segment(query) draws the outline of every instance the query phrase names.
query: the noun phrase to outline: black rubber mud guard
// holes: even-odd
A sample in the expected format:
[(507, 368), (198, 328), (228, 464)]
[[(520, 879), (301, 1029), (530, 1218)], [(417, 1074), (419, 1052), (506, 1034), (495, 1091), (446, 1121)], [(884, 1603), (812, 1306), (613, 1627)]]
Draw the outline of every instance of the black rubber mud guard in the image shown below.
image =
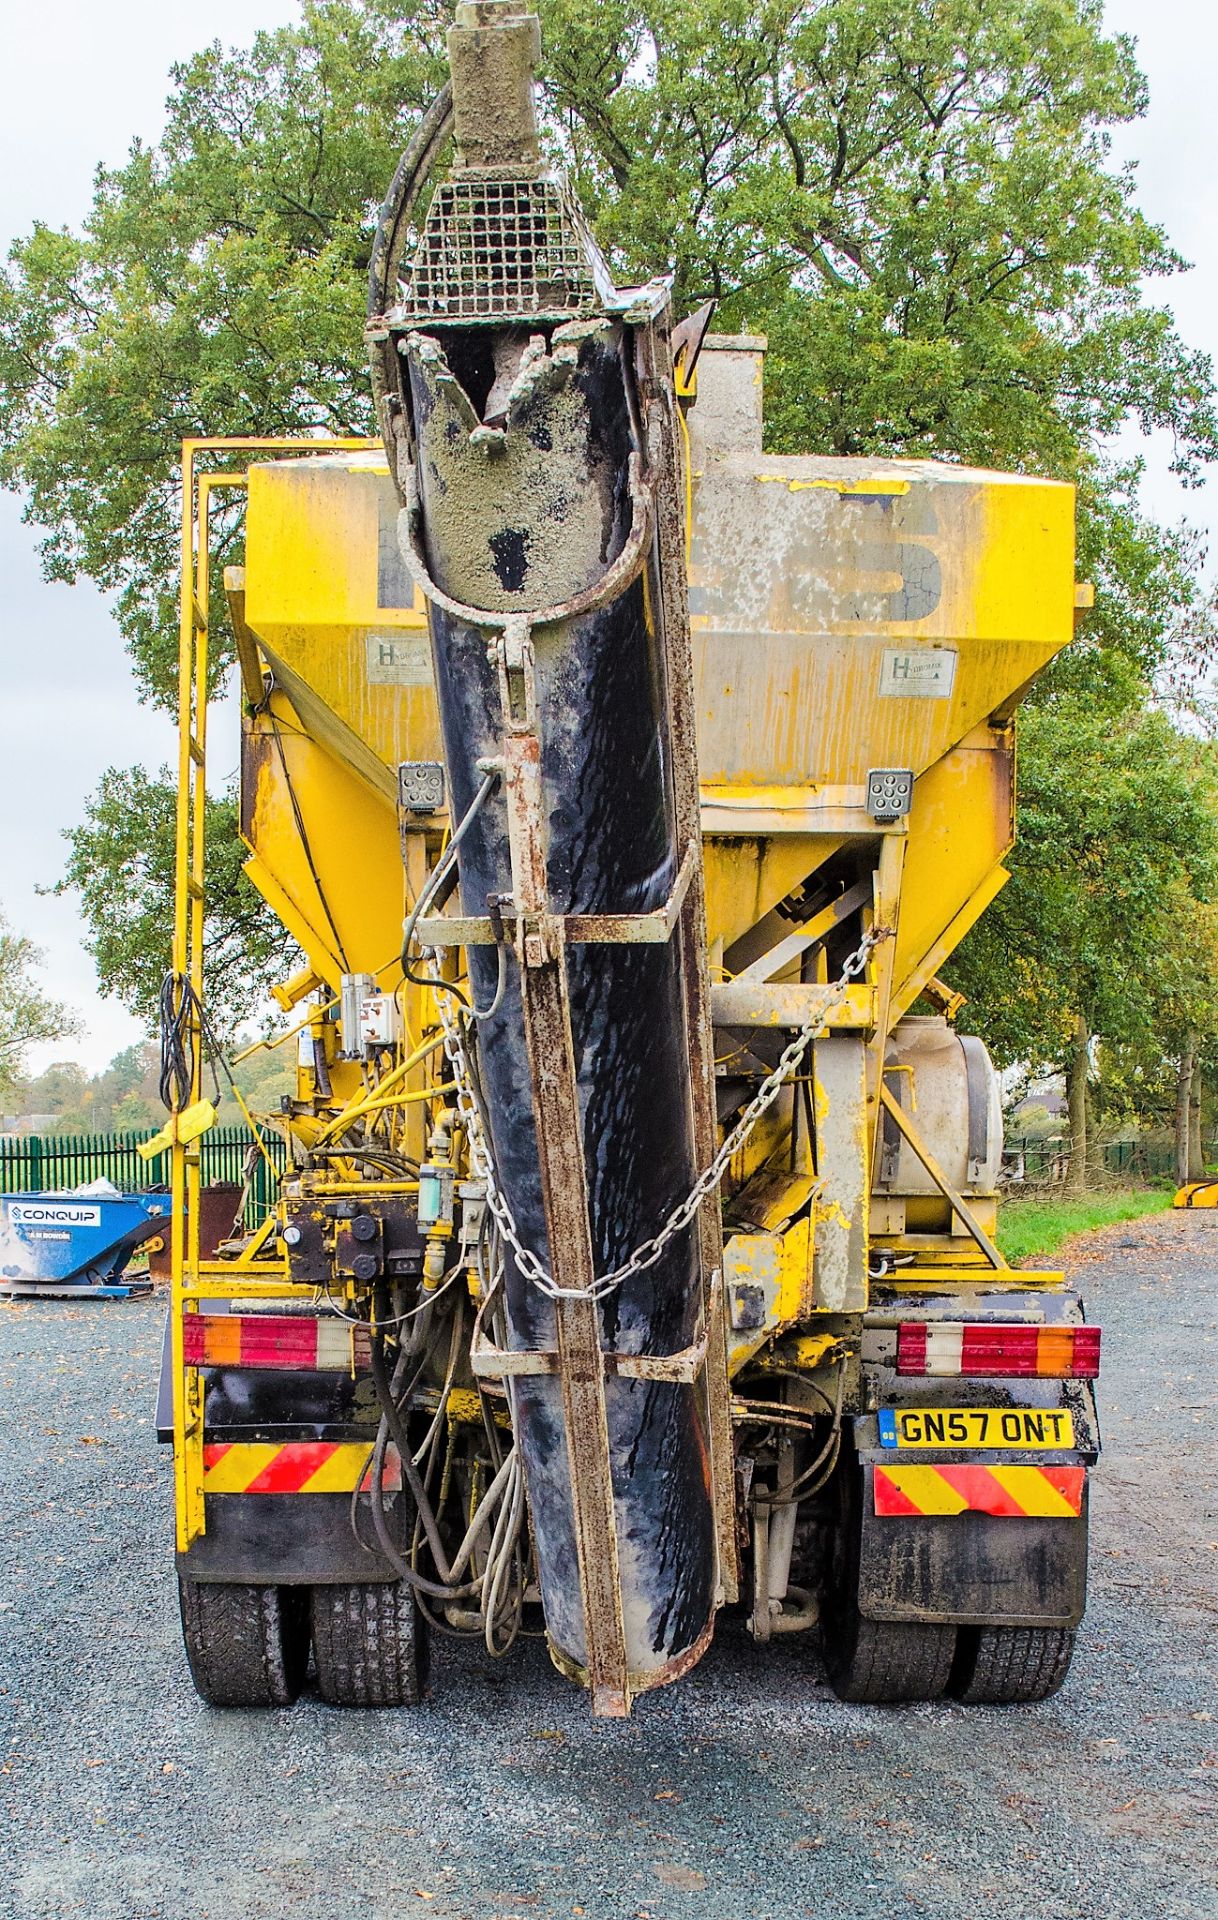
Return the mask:
[[(345, 1493), (215, 1494), (206, 1496), (206, 1529), (177, 1560), (180, 1575), (197, 1583), (252, 1583), (261, 1585), (360, 1584), (398, 1580), (398, 1574), (376, 1546), (369, 1514), (361, 1513), (361, 1540), (357, 1540), (350, 1525), (351, 1494)], [(392, 1535), (404, 1542), (405, 1514), (399, 1493), (386, 1494), (386, 1513)]]
[[(590, 327), (564, 382), (549, 376), (512, 413), (508, 437), (526, 466), (530, 446), (539, 461), (531, 485), (503, 488), (498, 523), (471, 529), (470, 497), (511, 468), (506, 453), (488, 470), (486, 451), (469, 438), (469, 419), (422, 350), (409, 354), (426, 550), (433, 578), (472, 605), (493, 563), (507, 605), (543, 607), (593, 584), (622, 550), (631, 526), (626, 477), (632, 442), (628, 332)], [(551, 909), (558, 914), (649, 913), (666, 903), (679, 868), (670, 780), (663, 749), (661, 650), (640, 577), (607, 606), (534, 634)], [(658, 1227), (695, 1180), (680, 953), (669, 944), (569, 948), (570, 1014), (579, 1084), (596, 1271), (609, 1273)], [(606, 1390), (629, 1668), (641, 1678), (690, 1652), (702, 1640), (714, 1612), (715, 1557), (708, 1443), (699, 1389), (691, 1385), (613, 1377)], [(559, 1380), (539, 1374), (516, 1381), (515, 1404), (543, 1602), (552, 1646), (578, 1668), (587, 1661)], [(480, 1064), (499, 1175), (526, 1247), (550, 1264), (518, 976), (512, 963), (500, 1010), (479, 1029)], [(465, 814), (480, 779), (475, 763), (500, 751), (505, 722), (487, 634), (433, 605), (430, 624), (440, 713), (455, 816)], [(693, 1229), (686, 1229), (651, 1267), (613, 1293), (602, 1307), (603, 1346), (630, 1354), (676, 1354), (697, 1334), (700, 1288)], [(486, 914), (488, 894), (510, 894), (512, 880), (505, 802), (495, 793), (464, 840), (459, 871), (465, 912)], [(506, 1285), (509, 1346), (550, 1351), (557, 1345), (554, 1305), (509, 1260)], [(478, 1002), (488, 1006), (495, 992), (496, 958), (489, 948), (472, 948), (468, 963)], [(533, 559), (553, 548), (555, 526), (570, 540), (571, 570), (559, 581)], [(444, 345), (467, 379), (477, 343), (448, 332)]]
[[(871, 1463), (864, 1463), (858, 1606), (864, 1616), (878, 1621), (943, 1622), (991, 1626), (1075, 1627), (1085, 1608), (1087, 1568), (1087, 1494), (1079, 1518), (1015, 1518), (968, 1512), (945, 1516), (887, 1517), (874, 1514)], [(997, 1458), (988, 1464), (1009, 1464)]]

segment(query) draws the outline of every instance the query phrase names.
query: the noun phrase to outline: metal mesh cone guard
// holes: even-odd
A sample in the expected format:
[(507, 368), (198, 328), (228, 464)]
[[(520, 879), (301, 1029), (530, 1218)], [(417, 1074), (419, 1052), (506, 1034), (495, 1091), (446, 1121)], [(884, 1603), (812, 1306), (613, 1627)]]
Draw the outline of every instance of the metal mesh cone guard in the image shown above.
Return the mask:
[(599, 311), (611, 280), (566, 184), (554, 178), (490, 177), (482, 173), (448, 180), (437, 187), (428, 212), (424, 232), (404, 284), (397, 317), (412, 323), (568, 319)]

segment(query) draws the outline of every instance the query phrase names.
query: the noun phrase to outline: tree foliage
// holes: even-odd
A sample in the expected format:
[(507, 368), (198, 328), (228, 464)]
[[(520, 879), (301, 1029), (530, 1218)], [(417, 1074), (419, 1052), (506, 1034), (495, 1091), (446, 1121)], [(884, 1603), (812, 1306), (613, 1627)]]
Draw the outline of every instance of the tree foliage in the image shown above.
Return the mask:
[(952, 978), (971, 998), (960, 1022), (982, 1033), (1000, 1065), (1022, 1061), (1037, 1069), (1061, 1067), (1096, 1035), (1132, 1056), (1181, 1052), (1189, 1032), (1218, 1025), (1218, 768), (1212, 747), (1180, 732), (1162, 711), (1131, 709), (1116, 716), (1087, 698), (1063, 696), (1025, 711), (1021, 724), (1019, 838), (1009, 882), (953, 959)]
[[(774, 447), (943, 456), (1073, 476), (1093, 470), (1095, 442), (1131, 419), (1172, 432), (1180, 472), (1193, 477), (1218, 440), (1209, 360), (1188, 349), (1144, 287), (1182, 265), (1163, 234), (1136, 209), (1131, 175), (1108, 167), (1108, 129), (1142, 112), (1146, 96), (1127, 40), (1104, 37), (1098, 0), (812, 0), (609, 0), (542, 0), (548, 121), (611, 256), (624, 275), (673, 271), (679, 306), (717, 296), (723, 324), (769, 332), (768, 415)], [(163, 140), (98, 175), (93, 206), (79, 234), (40, 227), (14, 247), (0, 294), (0, 477), (26, 490), (52, 578), (90, 577), (116, 594), (144, 694), (168, 701), (175, 668), (178, 450), (184, 435), (368, 431), (372, 420), (362, 341), (364, 278), (377, 208), (420, 103), (436, 89), (447, 9), (437, 0), (321, 0), (296, 27), (258, 35), (247, 53), (210, 48), (176, 71)], [(1145, 534), (1126, 509), (1123, 546), (1108, 557), (1135, 598)], [(1187, 565), (1171, 575), (1176, 598), (1193, 591)], [(233, 558), (240, 535), (230, 527), (217, 561)]]
[(1172, 428), (1186, 471), (1215, 439), (1208, 361), (1182, 347), (1168, 313), (1147, 303), (1142, 285), (1182, 264), (1164, 237), (1135, 207), (1131, 175), (1108, 169), (1108, 128), (1142, 112), (1146, 94), (1128, 40), (1103, 37), (1101, 6), (1080, 0), (834, 0), (833, 6), (712, 0), (587, 8), (578, 0), (560, 0), (545, 10), (550, 91), (602, 238), (630, 270), (673, 269), (680, 303), (718, 297), (727, 323), (764, 326), (771, 336), (770, 426), (779, 447), (937, 455), (1071, 474), (1082, 449), (1129, 418)]
[[(970, 978), (994, 1000), (989, 1026), (1004, 1053), (1022, 1024), (1028, 1049), (1050, 1058), (1066, 1008), (1107, 1020), (1107, 975), (1055, 928), (1087, 889), (1100, 926), (1142, 926), (1144, 870), (1131, 841), (1122, 911), (1102, 907), (1086, 795), (1065, 778), (1075, 724), (1100, 776), (1109, 828), (1136, 811), (1134, 766), (1116, 767), (1091, 724), (1107, 715), (1124, 741), (1156, 675), (1186, 676), (1210, 656), (1211, 624), (1195, 536), (1146, 524), (1136, 505), (1136, 469), (1115, 467), (1103, 447), (1124, 424), (1170, 432), (1181, 477), (1194, 481), (1218, 448), (1212, 370), (1148, 291), (1183, 265), (1167, 238), (1137, 207), (1132, 171), (1111, 165), (1110, 131), (1145, 110), (1145, 88), (1128, 39), (1104, 35), (1101, 0), (607, 0), (541, 0), (546, 138), (566, 164), (620, 278), (671, 271), (679, 309), (714, 295), (723, 325), (768, 333), (767, 422), (773, 448), (927, 456), (1045, 472), (1080, 484), (1080, 571), (1098, 587), (1087, 635), (1048, 675), (1025, 751), (1025, 839), (1011, 887), (965, 956)], [(362, 340), (364, 281), (378, 205), (415, 118), (442, 74), (444, 0), (314, 0), (297, 26), (259, 35), (245, 52), (210, 47), (175, 71), (163, 139), (97, 176), (93, 205), (79, 233), (39, 227), (14, 247), (0, 289), (0, 479), (25, 491), (51, 577), (86, 575), (113, 592), (144, 698), (171, 703), (176, 656), (178, 449), (182, 436), (367, 431), (373, 424)], [(156, 782), (112, 772), (74, 838), (68, 879), (82, 889), (93, 949), (113, 990), (145, 1012), (164, 959), (169, 801)], [(276, 946), (267, 917), (251, 905), (217, 807), (209, 937), (236, 1015)], [(217, 566), (240, 559), (240, 520), (219, 517)], [(1034, 1011), (1022, 1015), (1004, 989), (1023, 966)], [(1076, 884), (1058, 872), (1073, 850), (1084, 862)]]
[(53, 1040), (79, 1031), (79, 1018), (65, 1007), (47, 996), (37, 984), (36, 971), (43, 955), (30, 939), (12, 931), (0, 912), (0, 1094), (8, 1094), (20, 1078), (29, 1047), (40, 1042)]
[[(159, 1129), (165, 1118), (159, 1089), (161, 1061), (159, 1044), (143, 1040), (118, 1051), (101, 1072), (91, 1075), (76, 1061), (59, 1061), (14, 1087), (14, 1106), (21, 1115), (47, 1121), (39, 1130), (66, 1133), (80, 1133)], [(282, 1097), (295, 1091), (291, 1045), (273, 1050), (260, 1048), (234, 1067), (235, 1077), (248, 1106), (257, 1113), (276, 1110)], [(227, 1083), (222, 1081), (218, 1111), (221, 1125), (240, 1125), (243, 1118)], [(254, 1043), (254, 1033), (236, 1035), (237, 1048)]]
[[(158, 780), (139, 769), (109, 769), (86, 807), (84, 821), (68, 833), (69, 859), (57, 891), (78, 890), (88, 931), (85, 945), (95, 961), (102, 986), (152, 1027), (156, 1024), (160, 987), (172, 957), (176, 788), (165, 769)], [(242, 871), (244, 850), (236, 831), (235, 804), (232, 797), (208, 799), (204, 831), (209, 890), (225, 908), (209, 916), (205, 927), (204, 960), (214, 1018), (230, 1031), (243, 1019), (264, 1011), (267, 988), (292, 967), (298, 950)]]

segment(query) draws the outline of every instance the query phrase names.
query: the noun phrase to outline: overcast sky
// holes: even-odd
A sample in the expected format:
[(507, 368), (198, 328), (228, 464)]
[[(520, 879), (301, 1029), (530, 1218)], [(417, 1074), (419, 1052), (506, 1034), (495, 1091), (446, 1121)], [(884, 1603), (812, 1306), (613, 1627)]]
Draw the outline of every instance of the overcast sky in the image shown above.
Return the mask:
[[(63, 869), (62, 829), (80, 819), (83, 802), (107, 766), (143, 762), (155, 770), (175, 753), (172, 727), (138, 704), (121, 641), (102, 597), (88, 586), (47, 585), (40, 579), (35, 530), (22, 525), (18, 501), (0, 493), (0, 904), (13, 925), (45, 949), (44, 984), (81, 1013), (88, 1031), (82, 1039), (39, 1048), (33, 1064), (74, 1056), (95, 1071), (140, 1034), (135, 1022), (100, 994), (92, 963), (81, 949), (75, 903), (38, 895)], [(38, 218), (51, 224), (77, 224), (88, 207), (94, 166), (121, 162), (133, 137), (154, 141), (160, 132), (170, 66), (208, 38), (246, 45), (258, 27), (282, 25), (298, 17), (293, 0), (214, 0), (203, 10), (179, 0), (59, 0), (55, 7), (12, 9), (5, 25), (6, 100), (0, 123), (0, 241), (4, 250)], [(1152, 95), (1148, 117), (1119, 136), (1119, 157), (1138, 161), (1141, 203), (1195, 267), (1155, 295), (1170, 300), (1187, 341), (1218, 354), (1218, 118), (1212, 80), (1218, 69), (1218, 9), (1195, 0), (1110, 0), (1109, 27), (1135, 35)], [(1150, 446), (1146, 504), (1158, 517), (1218, 528), (1218, 481), (1185, 495), (1167, 474), (1170, 446)]]

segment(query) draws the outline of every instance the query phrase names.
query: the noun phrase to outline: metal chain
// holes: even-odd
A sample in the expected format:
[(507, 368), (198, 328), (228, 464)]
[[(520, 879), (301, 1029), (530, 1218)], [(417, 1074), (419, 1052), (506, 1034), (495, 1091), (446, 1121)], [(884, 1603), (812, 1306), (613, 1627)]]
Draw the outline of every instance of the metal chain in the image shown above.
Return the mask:
[(793, 1037), (690, 1192), (674, 1207), (656, 1233), (640, 1243), (626, 1261), (586, 1289), (561, 1288), (532, 1251), (522, 1245), (509, 1204), (496, 1183), (493, 1159), (473, 1092), (459, 1022), (442, 990), (437, 993), (445, 1050), (456, 1083), (457, 1097), (475, 1171), (485, 1183), (488, 1207), (506, 1243), (511, 1247), (520, 1271), (550, 1299), (601, 1299), (656, 1263), (674, 1238), (692, 1223), (701, 1205), (716, 1190), (733, 1157), (742, 1148), (790, 1075), (798, 1068), (809, 1046), (844, 1002), (852, 980), (861, 973), (872, 950), (890, 934), (888, 928), (871, 929), (845, 963), (833, 989), (833, 997)]

